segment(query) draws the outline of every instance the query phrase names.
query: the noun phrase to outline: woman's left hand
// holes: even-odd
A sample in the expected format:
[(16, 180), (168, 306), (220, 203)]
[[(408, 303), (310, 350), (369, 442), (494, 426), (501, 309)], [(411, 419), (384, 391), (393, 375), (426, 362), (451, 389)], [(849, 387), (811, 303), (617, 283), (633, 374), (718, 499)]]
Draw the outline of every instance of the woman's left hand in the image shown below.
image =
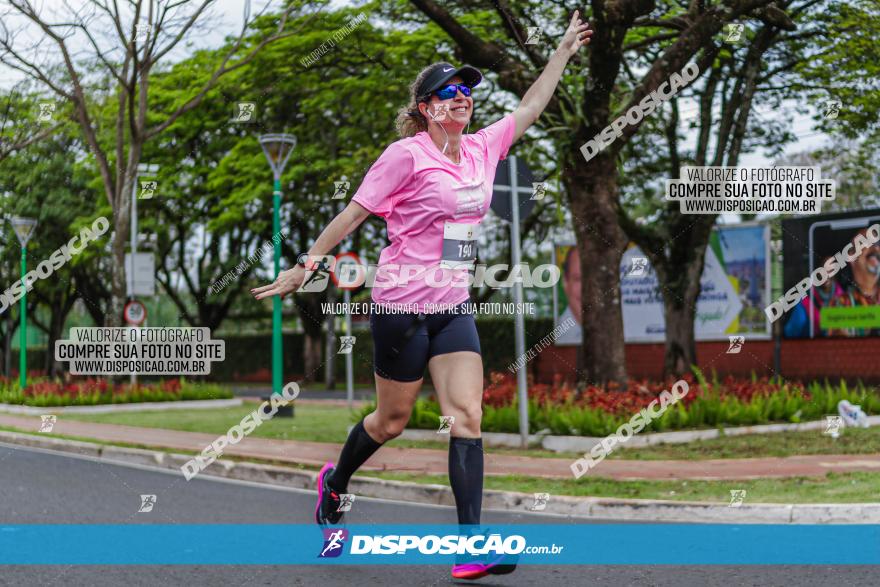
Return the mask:
[(588, 44), (593, 33), (588, 22), (584, 22), (579, 19), (579, 11), (575, 10), (570, 22), (569, 26), (564, 35), (557, 50), (570, 57), (576, 53), (580, 47)]

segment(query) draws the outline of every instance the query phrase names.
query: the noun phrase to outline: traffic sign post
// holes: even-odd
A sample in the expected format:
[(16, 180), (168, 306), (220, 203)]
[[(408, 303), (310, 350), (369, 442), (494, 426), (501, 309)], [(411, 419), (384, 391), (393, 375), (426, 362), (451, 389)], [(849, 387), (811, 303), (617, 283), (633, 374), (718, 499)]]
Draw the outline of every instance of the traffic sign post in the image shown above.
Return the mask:
[[(137, 172), (132, 183), (131, 204), (130, 250), (132, 262), (131, 266), (127, 272), (128, 282), (130, 285), (129, 298), (132, 302), (136, 294), (135, 281), (135, 271), (138, 265), (137, 241), (138, 239), (138, 209), (137, 205), (139, 181), (141, 177), (155, 177), (159, 170), (159, 166), (154, 164), (140, 163), (137, 168)], [(137, 385), (137, 377), (136, 373), (131, 373), (130, 378), (130, 383), (133, 388)], [(151, 269), (150, 276), (150, 280), (154, 279), (154, 273)], [(150, 190), (150, 199), (154, 193)]]
[(132, 299), (124, 306), (124, 318), (126, 323), (132, 326), (140, 326), (145, 322), (147, 315), (147, 311), (145, 305), (139, 301)]
[[(536, 199), (520, 199), (520, 195), (533, 193), (534, 180), (531, 172), (525, 164), (518, 161), (516, 155), (510, 155), (505, 161), (501, 161), (496, 171), (496, 179), (493, 188), (492, 210), (503, 219), (510, 222), (512, 262), (513, 267), (518, 268), (521, 262), (520, 222), (527, 217), (536, 203)], [(527, 381), (525, 365), (517, 371), (517, 379), (521, 444), (523, 448), (527, 448), (529, 431)], [(521, 311), (514, 314), (515, 324), (515, 360), (525, 355), (525, 338), (524, 317)], [(514, 301), (518, 308), (522, 308), (523, 292), (521, 281), (517, 281), (513, 286)]]
[[(159, 165), (142, 163), (137, 166), (137, 172), (132, 183), (130, 219), (131, 226), (130, 229), (130, 247), (132, 256), (137, 257), (138, 214), (138, 208), (137, 206), (139, 181), (141, 177), (153, 177), (158, 173)], [(134, 271), (128, 272), (128, 281), (130, 285), (130, 297), (134, 297)]]
[[(532, 172), (524, 162), (519, 161), (513, 154), (504, 160), (500, 161), (496, 169), (496, 174), (493, 189), (493, 196), (490, 206), (493, 212), (503, 220), (511, 223), (513, 216), (514, 200), (510, 197), (511, 191), (511, 172), (516, 178), (517, 189), (521, 195), (532, 195), (532, 187), (537, 183)], [(528, 197), (518, 199), (517, 208), (517, 213), (520, 223), (529, 216), (534, 208), (539, 198)]]
[[(345, 310), (346, 308), (344, 325), (346, 336), (352, 336), (352, 325), (350, 308), (351, 304), (351, 290), (356, 289), (359, 285), (348, 285), (346, 270), (346, 265), (351, 266), (362, 266), (359, 258), (355, 253), (348, 252), (337, 255), (334, 271), (335, 275), (342, 276), (347, 280), (340, 284), (339, 279), (334, 280), (338, 288), (343, 289), (343, 299)], [(347, 400), (350, 410), (353, 410), (353, 353), (350, 352), (345, 354), (346, 372), (346, 384)]]
[(155, 258), (153, 253), (125, 254), (125, 260), (126, 274), (129, 276), (127, 280), (127, 294), (129, 299), (133, 299), (137, 296), (151, 296), (155, 295)]
[[(147, 316), (146, 306), (141, 302), (133, 298), (125, 304), (123, 311), (123, 316), (126, 323), (138, 329), (145, 321)], [(137, 384), (137, 374), (133, 371), (130, 375), (130, 384), (133, 389)]]

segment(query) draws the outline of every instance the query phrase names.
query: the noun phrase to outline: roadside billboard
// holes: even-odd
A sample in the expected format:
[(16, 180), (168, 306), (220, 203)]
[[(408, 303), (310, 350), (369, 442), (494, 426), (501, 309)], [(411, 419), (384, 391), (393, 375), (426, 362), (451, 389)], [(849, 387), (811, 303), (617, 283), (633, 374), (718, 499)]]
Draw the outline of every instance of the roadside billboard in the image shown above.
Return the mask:
[[(836, 275), (821, 286), (812, 288), (800, 302), (782, 317), (785, 338), (860, 337), (880, 335), (880, 243), (864, 249), (858, 257), (846, 263)], [(832, 257), (846, 249), (853, 250), (848, 246), (870, 226), (880, 221), (880, 209), (876, 209), (782, 220), (784, 265), (783, 288), (786, 292)]]
[[(770, 326), (763, 309), (770, 303), (769, 226), (755, 224), (742, 224), (716, 228), (712, 233), (701, 280), (701, 290), (696, 309), (695, 334), (697, 340), (727, 340), (730, 335), (743, 335), (750, 339), (770, 339)], [(666, 334), (662, 299), (655, 271), (639, 247), (631, 243), (620, 262), (621, 300), (623, 307), (624, 335), (626, 342), (662, 342)], [(577, 250), (570, 243), (554, 245), (555, 263), (560, 267), (562, 278), (557, 289), (556, 324), (570, 317), (580, 324), (580, 270)], [(581, 343), (581, 328), (570, 328), (555, 343), (559, 345), (576, 345)]]

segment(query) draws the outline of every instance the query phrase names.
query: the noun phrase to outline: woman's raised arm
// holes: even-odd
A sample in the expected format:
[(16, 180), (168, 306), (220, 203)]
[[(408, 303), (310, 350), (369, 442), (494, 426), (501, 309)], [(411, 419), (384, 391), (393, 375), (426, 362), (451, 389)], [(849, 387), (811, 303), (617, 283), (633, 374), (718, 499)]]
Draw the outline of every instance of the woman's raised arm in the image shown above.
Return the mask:
[[(309, 258), (325, 255), (334, 248), (349, 234), (354, 230), (369, 216), (370, 212), (356, 202), (350, 202), (348, 206), (334, 218), (321, 233), (315, 243), (308, 252)], [(306, 270), (301, 265), (297, 265), (289, 270), (280, 272), (276, 280), (272, 283), (250, 290), (257, 300), (276, 295), (283, 296), (299, 288), (304, 281)]]
[(579, 11), (575, 10), (568, 28), (562, 40), (541, 74), (523, 97), (519, 105), (513, 113), (516, 121), (516, 128), (514, 136), (514, 142), (524, 134), (527, 128), (536, 121), (547, 105), (556, 88), (564, 70), (571, 56), (575, 54), (581, 46), (588, 44), (593, 31), (589, 29), (589, 23), (582, 22), (579, 18)]

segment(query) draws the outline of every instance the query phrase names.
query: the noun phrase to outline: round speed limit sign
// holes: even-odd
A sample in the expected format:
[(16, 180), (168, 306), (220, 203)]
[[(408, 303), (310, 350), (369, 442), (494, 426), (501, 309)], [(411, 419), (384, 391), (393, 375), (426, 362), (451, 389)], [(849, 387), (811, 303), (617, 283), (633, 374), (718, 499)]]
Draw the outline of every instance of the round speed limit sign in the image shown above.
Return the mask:
[(331, 278), (334, 283), (339, 289), (348, 290), (356, 290), (365, 282), (366, 278), (367, 268), (361, 261), (358, 255), (353, 252), (344, 252), (336, 255), (336, 260), (334, 269), (331, 273)]
[(143, 303), (136, 300), (132, 300), (127, 303), (124, 308), (124, 318), (127, 324), (135, 326), (140, 326), (146, 320), (147, 314), (146, 308)]

